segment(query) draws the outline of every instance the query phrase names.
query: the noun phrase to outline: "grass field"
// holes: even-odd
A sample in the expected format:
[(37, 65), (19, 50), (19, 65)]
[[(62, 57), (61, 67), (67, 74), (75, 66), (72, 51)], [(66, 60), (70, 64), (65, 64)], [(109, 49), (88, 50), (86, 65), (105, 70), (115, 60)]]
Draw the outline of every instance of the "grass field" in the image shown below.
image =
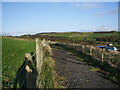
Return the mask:
[(6, 38), (2, 38), (2, 70), (3, 80), (3, 84), (8, 82), (12, 80), (15, 76), (17, 71), (22, 64), (25, 59), (25, 56), (24, 58), (25, 53), (27, 53), (34, 52), (35, 48), (35, 43), (31, 41), (23, 41), (11, 39)]
[[(103, 44), (107, 43), (111, 43), (118, 48), (119, 48), (120, 51), (119, 39), (118, 39), (120, 35), (120, 32), (116, 32), (106, 33), (101, 33), (87, 32), (65, 32), (61, 33), (45, 33), (40, 35), (53, 36), (57, 36), (54, 38), (60, 37), (64, 37), (73, 41), (78, 42), (76, 43), (81, 42), (83, 43), (81, 44), (85, 44), (96, 45), (96, 43), (105, 43)], [(97, 41), (98, 40), (100, 41)]]
[(68, 32), (64, 33), (55, 33), (49, 34), (45, 34), (43, 35), (55, 36), (64, 37), (68, 37), (72, 39), (81, 40), (85, 38), (85, 36), (87, 40), (94, 40), (99, 37), (113, 36), (118, 36), (118, 33), (117, 32), (111, 33), (98, 33), (94, 34), (94, 32), (84, 32), (80, 33), (74, 32)]
[(57, 33), (59, 32), (47, 33), (40, 33), (33, 35), (24, 35), (19, 37), (24, 38), (28, 38), (28, 37), (33, 39), (37, 37), (42, 38), (40, 39), (46, 38), (48, 40), (62, 42), (66, 43), (66, 42), (70, 43), (68, 42), (83, 44), (88, 44), (97, 46), (95, 45), (98, 44), (105, 44), (112, 43), (113, 45), (114, 46), (118, 48), (119, 51), (120, 49), (120, 44), (119, 46), (120, 38), (119, 40), (120, 32), (110, 31), (112, 32), (103, 32), (105, 33), (101, 32), (97, 33), (91, 32), (61, 32)]

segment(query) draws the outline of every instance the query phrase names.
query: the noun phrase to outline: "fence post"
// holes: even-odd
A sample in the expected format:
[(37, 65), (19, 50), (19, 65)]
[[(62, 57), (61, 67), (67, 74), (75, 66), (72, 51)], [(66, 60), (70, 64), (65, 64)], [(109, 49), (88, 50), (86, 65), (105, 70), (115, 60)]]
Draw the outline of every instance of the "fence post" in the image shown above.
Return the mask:
[(103, 63), (104, 60), (104, 49), (102, 49), (102, 56), (101, 57)]
[(82, 53), (84, 53), (84, 45), (82, 45)]
[(40, 70), (39, 71), (40, 67), (39, 69), (40, 65), (40, 42), (38, 38), (36, 38), (36, 67), (39, 74)]
[(92, 46), (90, 46), (90, 56), (92, 56)]
[(36, 82), (37, 88), (41, 88), (42, 87), (40, 79), (41, 78), (40, 75), (42, 66), (43, 56), (43, 52), (41, 44), (38, 38), (36, 38), (36, 66), (38, 74), (37, 73), (37, 78)]
[(29, 88), (32, 88), (33, 86), (33, 84), (32, 79), (33, 81), (32, 71), (31, 66), (32, 68), (32, 57), (30, 53), (25, 53), (26, 63), (25, 69), (27, 72), (26, 77), (25, 75), (26, 79), (25, 77), (26, 81), (26, 85), (28, 85), (25, 87)]

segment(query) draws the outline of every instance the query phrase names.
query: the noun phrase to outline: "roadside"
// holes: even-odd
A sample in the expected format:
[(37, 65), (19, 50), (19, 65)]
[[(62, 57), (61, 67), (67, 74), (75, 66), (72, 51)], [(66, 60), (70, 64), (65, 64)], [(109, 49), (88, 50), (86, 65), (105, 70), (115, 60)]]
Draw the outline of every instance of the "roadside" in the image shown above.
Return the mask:
[(67, 88), (115, 88), (119, 87), (119, 86), (106, 79), (100, 76), (103, 76), (95, 70), (92, 70), (92, 67), (89, 65), (88, 65), (80, 59), (76, 59), (76, 57), (72, 55), (67, 51), (63, 49), (54, 47), (53, 52), (53, 57), (55, 61), (56, 65), (56, 69), (55, 70), (59, 77), (60, 76), (65, 78), (64, 81), (63, 86)]

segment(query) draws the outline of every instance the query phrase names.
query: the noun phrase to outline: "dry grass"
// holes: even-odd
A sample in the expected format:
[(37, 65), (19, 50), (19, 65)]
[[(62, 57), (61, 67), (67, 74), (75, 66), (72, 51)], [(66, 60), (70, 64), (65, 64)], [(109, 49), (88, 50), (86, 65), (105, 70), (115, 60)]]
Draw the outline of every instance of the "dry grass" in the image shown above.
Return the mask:
[(54, 69), (55, 67), (55, 62), (51, 56), (52, 56), (52, 49), (48, 43), (44, 38), (41, 42), (41, 45), (43, 49), (43, 54), (44, 52), (43, 56), (44, 55), (42, 68), (41, 75), (41, 83), (43, 88), (58, 88), (58, 77)]
[(51, 57), (52, 53), (52, 49), (48, 43), (44, 38), (43, 41), (42, 40), (41, 44), (43, 48), (44, 53), (50, 55)]

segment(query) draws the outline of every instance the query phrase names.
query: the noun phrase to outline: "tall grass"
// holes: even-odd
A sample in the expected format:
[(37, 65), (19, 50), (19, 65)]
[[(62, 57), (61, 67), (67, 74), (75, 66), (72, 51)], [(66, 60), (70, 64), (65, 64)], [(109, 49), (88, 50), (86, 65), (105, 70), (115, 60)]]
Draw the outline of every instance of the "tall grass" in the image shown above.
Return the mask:
[(42, 87), (45, 88), (54, 88), (58, 87), (57, 82), (56, 76), (57, 78), (57, 76), (54, 70), (55, 66), (55, 63), (51, 56), (52, 56), (52, 50), (48, 43), (44, 40), (43, 40), (41, 44), (42, 44), (43, 50), (43, 54), (44, 52), (43, 56), (44, 55), (42, 67), (41, 75), (40, 75)]

